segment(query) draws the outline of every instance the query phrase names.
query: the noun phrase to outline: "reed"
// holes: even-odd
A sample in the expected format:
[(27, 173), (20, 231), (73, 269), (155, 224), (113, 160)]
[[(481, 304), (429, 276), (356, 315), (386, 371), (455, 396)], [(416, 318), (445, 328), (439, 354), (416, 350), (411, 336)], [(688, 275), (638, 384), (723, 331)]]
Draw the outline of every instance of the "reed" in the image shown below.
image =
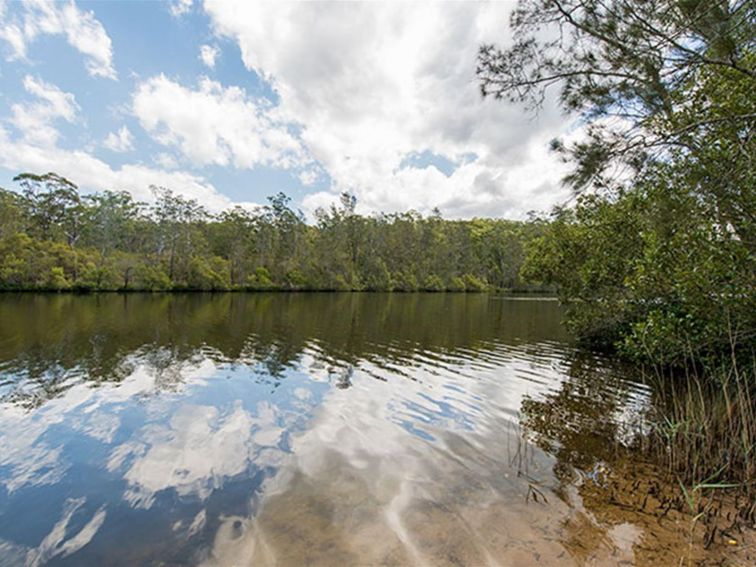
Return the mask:
[(691, 510), (697, 516), (709, 512), (726, 495), (732, 502), (737, 514), (737, 523), (753, 526), (756, 521), (756, 386), (756, 358), (752, 355), (746, 365), (735, 357), (705, 366), (688, 365), (683, 372), (655, 369), (652, 375), (658, 397), (650, 433), (641, 440), (643, 448), (676, 479)]

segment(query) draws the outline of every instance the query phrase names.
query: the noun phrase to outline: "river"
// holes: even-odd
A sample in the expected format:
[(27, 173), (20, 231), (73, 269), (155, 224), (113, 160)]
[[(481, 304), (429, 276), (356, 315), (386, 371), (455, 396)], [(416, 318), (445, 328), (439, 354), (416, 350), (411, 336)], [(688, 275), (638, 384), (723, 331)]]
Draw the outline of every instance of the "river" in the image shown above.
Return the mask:
[(562, 327), (562, 310), (553, 299), (482, 294), (234, 293), (228, 294), (0, 294), (0, 565), (596, 565), (647, 564), (655, 561), (653, 525), (591, 507), (585, 488), (599, 484), (617, 445), (627, 443), (643, 421), (650, 390), (609, 357), (580, 351)]

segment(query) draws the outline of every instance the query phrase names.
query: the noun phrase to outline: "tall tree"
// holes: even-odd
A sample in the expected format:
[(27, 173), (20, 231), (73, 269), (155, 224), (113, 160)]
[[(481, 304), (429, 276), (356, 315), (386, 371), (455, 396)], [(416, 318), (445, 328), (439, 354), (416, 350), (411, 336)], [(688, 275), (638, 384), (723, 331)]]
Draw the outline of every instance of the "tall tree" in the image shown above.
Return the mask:
[(157, 223), (159, 236), (157, 244), (157, 252), (159, 256), (168, 255), (168, 276), (172, 281), (176, 275), (177, 262), (187, 265), (197, 240), (193, 239), (195, 225), (207, 218), (207, 212), (195, 199), (186, 199), (163, 187), (152, 186), (151, 188), (156, 197), (156, 201), (152, 209), (152, 213)]
[(512, 15), (513, 44), (505, 49), (485, 44), (479, 51), (478, 70), (483, 95), (519, 102), (537, 110), (554, 87), (564, 110), (579, 117), (586, 128), (583, 136), (569, 146), (555, 140), (553, 146), (575, 165), (567, 180), (576, 190), (600, 189), (581, 197), (573, 211), (558, 211), (545, 236), (532, 245), (525, 271), (559, 286), (565, 300), (571, 303), (571, 321), (576, 329), (600, 339), (619, 339), (637, 355), (659, 361), (703, 360), (704, 355), (748, 349), (754, 336), (756, 261), (756, 135), (756, 1), (747, 0), (521, 0)]
[[(671, 152), (685, 153), (705, 164), (712, 138), (725, 132), (737, 172), (753, 171), (755, 111), (753, 93), (756, 89), (756, 2), (747, 0), (520, 0), (510, 19), (514, 43), (505, 49), (489, 44), (480, 47), (477, 70), (483, 95), (524, 103), (534, 110), (541, 107), (550, 88), (556, 88), (564, 111), (578, 113), (588, 125), (585, 138), (567, 147), (557, 140), (553, 146), (577, 165), (567, 181), (577, 188), (610, 185), (619, 164), (641, 171), (653, 159), (669, 159)], [(720, 184), (700, 189), (713, 195), (733, 223), (742, 223), (726, 195), (733, 192)], [(707, 92), (725, 86), (734, 94), (731, 100), (709, 96)]]
[(62, 229), (69, 243), (74, 246), (80, 235), (81, 225), (81, 201), (76, 184), (55, 173), (48, 173), (41, 175), (30, 173), (22, 173), (12, 179), (22, 187), (22, 192), (28, 203), (29, 216), (31, 223), (30, 230), (43, 238), (54, 238), (53, 231)]

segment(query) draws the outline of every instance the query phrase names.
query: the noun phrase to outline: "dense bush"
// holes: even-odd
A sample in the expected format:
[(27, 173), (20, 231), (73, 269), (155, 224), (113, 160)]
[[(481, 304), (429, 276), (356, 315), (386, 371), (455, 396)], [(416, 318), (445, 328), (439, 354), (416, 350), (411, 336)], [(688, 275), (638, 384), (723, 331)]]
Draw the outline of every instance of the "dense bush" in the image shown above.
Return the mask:
[(212, 216), (195, 202), (154, 187), (156, 201), (151, 205), (136, 202), (126, 193), (103, 192), (82, 196), (73, 183), (52, 173), (44, 175), (23, 174), (17, 177), (22, 192), (0, 191), (0, 289), (77, 290), (282, 290), (477, 291), (508, 288), (522, 283), (519, 277), (524, 245), (542, 231), (540, 223), (482, 219), (467, 221), (446, 221), (438, 214), (425, 218), (414, 212), (390, 215), (363, 216), (355, 213), (356, 200), (345, 194), (340, 206), (317, 212), (315, 225), (305, 223), (301, 214), (291, 209), (285, 195), (272, 197), (268, 206), (252, 211), (237, 208)]
[(713, 218), (709, 209), (683, 188), (664, 181), (670, 175), (667, 165), (656, 176), (615, 198), (590, 196), (581, 198), (574, 209), (558, 213), (543, 235), (530, 244), (523, 272), (526, 276), (557, 285), (568, 310), (568, 323), (579, 336), (590, 341), (615, 345), (633, 357), (662, 364), (682, 365), (686, 360), (704, 360), (711, 356), (752, 347), (756, 322), (754, 258), (746, 241)]

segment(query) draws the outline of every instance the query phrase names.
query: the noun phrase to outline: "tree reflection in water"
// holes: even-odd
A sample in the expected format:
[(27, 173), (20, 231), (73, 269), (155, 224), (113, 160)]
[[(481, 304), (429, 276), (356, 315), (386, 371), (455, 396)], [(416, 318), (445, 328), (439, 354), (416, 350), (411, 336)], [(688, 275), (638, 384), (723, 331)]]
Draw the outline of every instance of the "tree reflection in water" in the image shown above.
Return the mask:
[[(611, 460), (615, 440), (625, 441), (648, 400), (648, 392), (607, 359), (578, 352), (560, 326), (561, 310), (554, 301), (504, 298), (483, 294), (250, 294), (0, 295), (0, 553), (39, 558), (64, 547), (89, 525), (88, 541), (69, 557), (74, 564), (196, 563), (229, 564), (279, 562), (292, 565), (349, 563), (400, 564), (560, 563), (564, 562), (612, 564), (635, 557), (635, 543), (644, 537), (594, 507), (585, 490), (597, 464)], [(523, 429), (534, 447), (528, 452), (529, 477), (518, 476), (511, 455)], [(548, 498), (534, 502), (526, 497), (533, 486)], [(58, 542), (52, 552), (41, 543)]]
[(207, 357), (215, 362), (249, 366), (263, 371), (256, 375), (274, 383), (296, 366), (303, 353), (310, 353), (326, 366), (343, 369), (367, 359), (385, 367), (417, 366), (416, 354), (426, 352), (453, 358), (460, 349), (485, 350), (487, 342), (524, 343), (542, 340), (567, 340), (560, 326), (560, 311), (552, 303), (499, 301), (483, 294), (402, 294), (306, 293), (194, 294), (107, 294), (80, 296), (69, 294), (5, 294), (0, 301), (0, 371), (5, 379), (0, 386), (0, 399), (35, 406), (57, 396), (76, 382), (117, 382), (129, 375), (137, 361), (145, 363), (160, 375), (160, 384), (167, 388), (181, 379), (181, 367)]

